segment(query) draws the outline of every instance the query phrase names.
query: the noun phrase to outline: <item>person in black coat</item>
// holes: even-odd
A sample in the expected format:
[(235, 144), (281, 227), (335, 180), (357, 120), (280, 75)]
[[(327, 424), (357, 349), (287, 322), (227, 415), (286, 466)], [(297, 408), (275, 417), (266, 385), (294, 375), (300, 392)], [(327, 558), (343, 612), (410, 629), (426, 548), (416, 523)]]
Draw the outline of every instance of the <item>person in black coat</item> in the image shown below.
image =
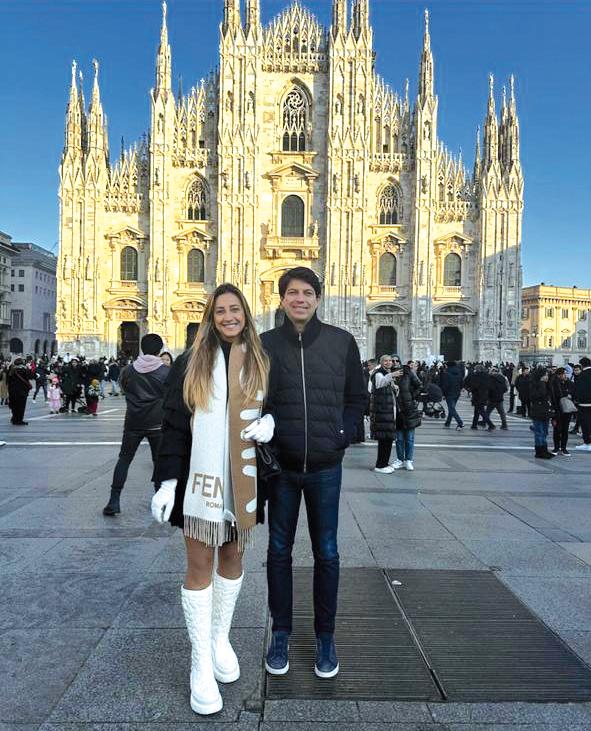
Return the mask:
[(533, 425), (535, 449), (536, 458), (549, 459), (555, 456), (548, 451), (547, 441), (549, 420), (553, 413), (549, 383), (549, 374), (547, 369), (543, 367), (539, 367), (532, 373), (530, 384), (531, 416)]
[[(504, 406), (504, 396), (508, 388), (508, 383), (506, 377), (500, 372), (498, 368), (492, 367), (489, 376), (489, 395), (488, 400), (487, 415), (490, 421), (491, 413), (496, 409), (501, 419), (501, 429), (506, 430), (508, 429), (506, 414)], [(495, 427), (491, 419), (491, 424), (488, 428), (491, 432)]]
[(371, 397), (370, 410), (372, 439), (377, 440), (378, 446), (375, 471), (386, 474), (394, 472), (394, 468), (389, 462), (393, 443), (396, 433), (396, 398), (395, 393), (397, 389), (394, 381), (395, 375), (400, 375), (403, 370), (392, 371), (392, 356), (383, 354), (380, 359), (380, 366), (372, 374), (370, 379), (371, 385)]
[(587, 451), (591, 452), (591, 359), (584, 357), (580, 359), (581, 372), (575, 383), (574, 398), (578, 406), (579, 412), (579, 420), (581, 427), (584, 443), (575, 448), (580, 451)]
[(421, 418), (418, 406), (418, 401), (422, 388), (422, 384), (418, 377), (410, 367), (405, 365), (402, 370), (396, 371), (395, 383), (398, 388), (396, 399), (396, 445), (397, 459), (393, 464), (394, 470), (403, 468), (409, 471), (414, 470), (414, 451), (415, 429), (421, 425)]
[(518, 393), (521, 404), (521, 415), (527, 418), (530, 414), (530, 390), (531, 372), (529, 366), (524, 366), (521, 372), (517, 377), (515, 381), (515, 387)]
[(574, 383), (569, 379), (565, 368), (562, 367), (557, 369), (550, 381), (550, 396), (554, 412), (552, 420), (554, 449), (551, 451), (555, 455), (570, 456), (567, 446), (569, 433), (569, 426), (573, 411), (564, 411), (562, 399), (566, 398), (572, 401), (574, 392)]
[(478, 427), (478, 421), (480, 417), (486, 426), (494, 428), (486, 411), (489, 395), (489, 375), (484, 365), (478, 363), (471, 374), (466, 379), (464, 386), (471, 394), (471, 398), (474, 411), (471, 429), (476, 430)]
[(463, 430), (463, 422), (456, 409), (456, 404), (460, 397), (465, 374), (463, 366), (458, 364), (454, 361), (449, 361), (440, 376), (440, 385), (448, 407), (448, 414), (444, 426), (449, 428), (453, 417), (457, 424), (456, 430)]
[(30, 382), (34, 377), (32, 371), (26, 367), (25, 363), (22, 358), (17, 357), (8, 372), (8, 382), (9, 404), (12, 414), (11, 423), (16, 426), (21, 426), (28, 425), (24, 418), (28, 394), (32, 387)]

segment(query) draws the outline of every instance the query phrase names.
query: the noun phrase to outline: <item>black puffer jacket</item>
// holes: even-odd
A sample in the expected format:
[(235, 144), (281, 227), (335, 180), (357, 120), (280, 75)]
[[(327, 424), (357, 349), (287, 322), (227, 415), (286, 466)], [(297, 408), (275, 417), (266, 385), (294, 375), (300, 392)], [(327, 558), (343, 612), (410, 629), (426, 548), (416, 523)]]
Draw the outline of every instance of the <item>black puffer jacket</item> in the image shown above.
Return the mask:
[(472, 406), (476, 407), (483, 406), (488, 403), (489, 383), (489, 374), (484, 370), (474, 370), (467, 378), (465, 382), (465, 386), (471, 393)]
[(559, 376), (554, 375), (549, 382), (550, 392), (550, 397), (553, 409), (556, 414), (561, 414), (562, 412), (560, 405), (560, 399), (564, 397), (573, 397), (574, 391), (574, 383), (570, 380), (562, 380)]
[(448, 367), (443, 371), (440, 377), (440, 385), (444, 395), (447, 398), (459, 398), (464, 380), (464, 369), (456, 364)]
[(154, 371), (147, 373), (140, 373), (134, 369), (133, 365), (126, 366), (121, 373), (121, 384), (124, 391), (127, 405), (124, 428), (128, 430), (137, 430), (141, 431), (159, 429), (162, 423), (163, 413), (163, 403), (166, 380), (170, 372), (169, 368), (163, 364)]
[(389, 373), (381, 367), (372, 373), (371, 380), (372, 386), (370, 408), (372, 438), (381, 441), (393, 440), (395, 438), (396, 426), (395, 416), (396, 410), (395, 394), (392, 387), (389, 383), (381, 388), (376, 388), (376, 375), (379, 374), (385, 376)]
[(273, 447), (283, 468), (301, 472), (323, 470), (341, 463), (344, 451), (355, 435), (358, 420), (362, 417), (366, 402), (366, 391), (358, 348), (353, 336), (344, 330), (322, 323), (315, 315), (300, 336), (288, 318), (281, 327), (264, 333), (260, 338), (270, 358), (271, 368), (265, 412), (273, 415), (275, 422), (275, 432)]
[(504, 395), (507, 390), (507, 382), (504, 376), (500, 373), (491, 373), (489, 376), (489, 393), (488, 397), (491, 404), (496, 404), (502, 402)]
[(421, 417), (418, 408), (417, 400), (422, 390), (422, 385), (418, 377), (408, 366), (403, 366), (403, 375), (395, 380), (399, 388), (398, 394), (396, 398), (397, 407), (396, 424), (396, 429), (407, 430), (418, 428), (421, 424)]
[(574, 394), (575, 401), (579, 404), (589, 407), (591, 404), (591, 367), (585, 367), (576, 380)]
[(531, 402), (530, 413), (532, 420), (541, 421), (547, 421), (552, 415), (553, 411), (551, 403), (551, 397), (549, 383), (542, 381), (541, 378), (544, 374), (544, 370), (533, 372), (530, 382), (530, 398)]

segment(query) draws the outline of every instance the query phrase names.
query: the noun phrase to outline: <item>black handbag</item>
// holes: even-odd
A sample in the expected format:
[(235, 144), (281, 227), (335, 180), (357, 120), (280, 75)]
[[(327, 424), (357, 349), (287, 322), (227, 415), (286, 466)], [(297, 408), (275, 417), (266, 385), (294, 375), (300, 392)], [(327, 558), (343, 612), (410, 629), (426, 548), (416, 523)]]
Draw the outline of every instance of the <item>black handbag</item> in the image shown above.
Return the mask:
[(282, 471), (281, 467), (274, 454), (268, 444), (255, 442), (257, 466), (257, 475), (259, 479), (266, 481), (280, 474)]

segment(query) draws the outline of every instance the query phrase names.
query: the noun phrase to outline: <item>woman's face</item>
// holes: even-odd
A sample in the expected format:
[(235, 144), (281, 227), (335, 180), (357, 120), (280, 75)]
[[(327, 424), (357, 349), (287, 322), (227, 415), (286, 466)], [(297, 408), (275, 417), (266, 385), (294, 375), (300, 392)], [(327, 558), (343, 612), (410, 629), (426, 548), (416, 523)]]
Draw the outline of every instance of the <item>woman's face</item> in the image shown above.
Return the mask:
[(172, 363), (172, 361), (171, 356), (167, 353), (163, 353), (160, 357), (163, 362), (166, 366), (171, 367)]
[(393, 362), (391, 358), (385, 358), (382, 363), (383, 368), (386, 370), (390, 370), (392, 366)]
[(220, 337), (227, 342), (233, 342), (243, 331), (246, 323), (245, 312), (239, 299), (234, 293), (226, 293), (219, 296), (216, 300), (213, 313), (214, 321), (214, 325)]

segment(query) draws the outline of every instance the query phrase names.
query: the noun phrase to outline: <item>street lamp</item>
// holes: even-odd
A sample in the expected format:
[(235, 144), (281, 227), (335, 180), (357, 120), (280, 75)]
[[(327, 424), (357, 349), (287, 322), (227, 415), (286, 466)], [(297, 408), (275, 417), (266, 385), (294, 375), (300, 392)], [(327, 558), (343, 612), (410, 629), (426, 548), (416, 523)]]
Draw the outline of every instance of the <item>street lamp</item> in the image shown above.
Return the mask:
[(533, 339), (533, 350), (534, 348), (533, 362), (534, 366), (536, 364), (537, 346), (537, 340), (538, 334), (537, 330), (534, 329), (531, 334), (531, 335)]

